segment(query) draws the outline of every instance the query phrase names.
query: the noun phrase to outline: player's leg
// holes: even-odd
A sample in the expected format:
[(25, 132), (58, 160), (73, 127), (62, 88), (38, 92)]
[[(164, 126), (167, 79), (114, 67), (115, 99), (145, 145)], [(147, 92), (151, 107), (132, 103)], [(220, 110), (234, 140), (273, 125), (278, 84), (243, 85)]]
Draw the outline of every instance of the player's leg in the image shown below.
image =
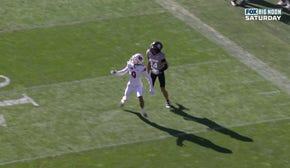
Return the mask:
[(285, 8), (289, 10), (290, 10), (290, 0), (286, 0), (286, 4)]
[(160, 85), (161, 91), (163, 95), (166, 100), (166, 108), (170, 108), (171, 107), (171, 103), (170, 102), (168, 93), (165, 87), (166, 82), (165, 81), (165, 74), (163, 73), (161, 74), (159, 74), (158, 77)]
[(233, 6), (237, 6), (238, 5), (237, 0), (231, 0), (232, 7)]
[(240, 3), (240, 6), (245, 6), (246, 4), (246, 0), (242, 0)]
[(143, 96), (143, 93), (142, 86), (140, 86), (136, 88), (137, 97), (139, 101), (139, 103), (141, 110), (141, 114), (145, 117), (147, 117), (148, 116), (145, 110), (144, 109), (145, 104)]
[(286, 6), (287, 5), (286, 0), (280, 0), (277, 4), (282, 6)]
[(133, 90), (133, 89), (131, 85), (127, 85), (126, 89), (125, 90), (124, 95), (121, 100), (120, 102), (120, 106), (123, 107), (125, 103), (129, 98)]
[(153, 88), (157, 77), (158, 76), (152, 73), (150, 74), (152, 81)]
[(140, 96), (138, 97), (141, 110), (141, 112), (142, 116), (147, 117), (148, 116), (145, 110), (144, 109), (144, 103), (145, 105), (144, 101), (143, 96)]

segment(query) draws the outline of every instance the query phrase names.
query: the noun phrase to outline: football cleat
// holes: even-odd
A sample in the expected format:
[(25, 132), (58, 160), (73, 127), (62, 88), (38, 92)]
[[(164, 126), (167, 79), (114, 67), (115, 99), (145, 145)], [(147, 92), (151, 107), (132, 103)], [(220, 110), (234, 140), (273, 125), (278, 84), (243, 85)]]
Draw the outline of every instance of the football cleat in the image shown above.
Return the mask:
[(116, 74), (118, 72), (115, 70), (111, 70), (110, 73), (112, 74)]
[(147, 115), (146, 110), (145, 112), (143, 108), (141, 111), (141, 115), (146, 118), (148, 117), (148, 113)]
[(165, 106), (168, 110), (169, 109), (171, 108), (171, 104), (170, 101), (167, 101)]
[(125, 101), (122, 99), (120, 102), (120, 107), (123, 108), (125, 104)]

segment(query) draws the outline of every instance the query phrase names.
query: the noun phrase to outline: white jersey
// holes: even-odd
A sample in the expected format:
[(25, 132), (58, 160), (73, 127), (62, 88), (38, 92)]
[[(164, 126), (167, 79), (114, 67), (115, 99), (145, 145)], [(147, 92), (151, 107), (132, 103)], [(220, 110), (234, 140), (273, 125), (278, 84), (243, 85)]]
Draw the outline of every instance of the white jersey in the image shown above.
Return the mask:
[(152, 85), (152, 81), (151, 78), (147, 72), (145, 66), (141, 64), (139, 65), (135, 65), (130, 62), (128, 62), (126, 67), (121, 70), (117, 71), (116, 74), (116, 75), (120, 76), (126, 74), (128, 72), (130, 76), (130, 78), (128, 82), (128, 85), (137, 86), (142, 86), (142, 76), (144, 75), (146, 78), (148, 82), (149, 86)]

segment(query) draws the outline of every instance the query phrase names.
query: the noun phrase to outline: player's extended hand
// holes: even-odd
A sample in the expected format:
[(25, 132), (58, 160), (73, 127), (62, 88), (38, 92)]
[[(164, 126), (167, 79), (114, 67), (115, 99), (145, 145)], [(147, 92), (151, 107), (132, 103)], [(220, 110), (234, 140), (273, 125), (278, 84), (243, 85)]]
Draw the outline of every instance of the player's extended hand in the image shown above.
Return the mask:
[(110, 73), (112, 74), (116, 74), (117, 71), (115, 70), (111, 70)]

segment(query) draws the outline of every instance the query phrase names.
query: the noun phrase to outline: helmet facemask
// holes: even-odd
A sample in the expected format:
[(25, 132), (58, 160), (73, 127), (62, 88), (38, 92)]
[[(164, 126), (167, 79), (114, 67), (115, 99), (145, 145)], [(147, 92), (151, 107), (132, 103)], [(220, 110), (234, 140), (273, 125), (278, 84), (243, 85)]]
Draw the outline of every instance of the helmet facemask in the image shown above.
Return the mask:
[(159, 53), (159, 51), (160, 53), (163, 47), (163, 44), (162, 43), (158, 41), (155, 41), (151, 43), (150, 48), (150, 53), (151, 51), (153, 55), (154, 53), (154, 55)]
[(139, 65), (143, 64), (144, 59), (142, 55), (138, 53), (136, 54), (134, 54), (131, 58), (130, 60), (132, 64), (133, 63), (135, 65)]

